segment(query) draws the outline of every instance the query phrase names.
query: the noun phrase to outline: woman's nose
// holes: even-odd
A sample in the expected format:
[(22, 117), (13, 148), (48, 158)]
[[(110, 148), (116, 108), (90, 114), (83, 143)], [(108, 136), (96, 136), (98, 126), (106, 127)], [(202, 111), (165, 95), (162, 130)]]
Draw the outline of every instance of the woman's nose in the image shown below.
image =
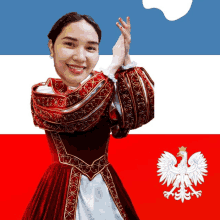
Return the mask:
[(86, 60), (86, 52), (83, 48), (80, 48), (76, 49), (74, 54), (73, 55), (73, 59), (79, 62), (85, 62)]

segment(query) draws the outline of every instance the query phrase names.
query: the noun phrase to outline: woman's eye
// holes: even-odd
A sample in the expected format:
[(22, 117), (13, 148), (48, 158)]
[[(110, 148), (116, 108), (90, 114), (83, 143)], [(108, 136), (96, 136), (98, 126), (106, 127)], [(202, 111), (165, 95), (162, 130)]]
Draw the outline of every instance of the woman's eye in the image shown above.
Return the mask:
[(94, 47), (88, 47), (87, 49), (90, 51), (96, 51), (96, 48)]
[(70, 47), (74, 47), (74, 43), (70, 42), (64, 42), (64, 44)]

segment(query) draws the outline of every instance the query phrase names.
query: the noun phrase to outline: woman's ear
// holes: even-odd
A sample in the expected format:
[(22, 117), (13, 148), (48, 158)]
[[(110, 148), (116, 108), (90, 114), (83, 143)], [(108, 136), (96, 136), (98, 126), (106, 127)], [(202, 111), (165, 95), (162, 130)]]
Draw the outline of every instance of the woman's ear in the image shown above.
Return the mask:
[(54, 55), (53, 48), (53, 44), (51, 38), (48, 43), (48, 45), (50, 52), (50, 56), (53, 57)]

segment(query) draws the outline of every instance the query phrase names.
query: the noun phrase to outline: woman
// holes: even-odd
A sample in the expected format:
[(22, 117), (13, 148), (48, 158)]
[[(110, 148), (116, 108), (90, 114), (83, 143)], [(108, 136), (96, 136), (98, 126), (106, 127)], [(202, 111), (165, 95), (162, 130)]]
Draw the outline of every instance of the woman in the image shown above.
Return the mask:
[(56, 22), (48, 35), (49, 39), (48, 45), (51, 55), (54, 59), (54, 65), (57, 73), (61, 79), (48, 79), (46, 83), (36, 84), (32, 89), (32, 113), (35, 125), (45, 130), (53, 158), (53, 162), (45, 173), (35, 193), (24, 214), (23, 219), (43, 220), (47, 219), (60, 220), (81, 219), (85, 220), (90, 219), (121, 219), (139, 219), (127, 194), (121, 182), (113, 168), (108, 161), (108, 144), (110, 133), (117, 138), (125, 137), (131, 129), (137, 128), (151, 120), (154, 114), (153, 105), (153, 82), (143, 68), (132, 67), (129, 55), (130, 39), (130, 21), (125, 22), (121, 19), (117, 26), (121, 31), (121, 35), (114, 47), (112, 63), (105, 72), (109, 77), (100, 72), (92, 71), (99, 59), (99, 45), (101, 38), (101, 31), (98, 25), (89, 17), (85, 15), (80, 15), (74, 12), (65, 15)]

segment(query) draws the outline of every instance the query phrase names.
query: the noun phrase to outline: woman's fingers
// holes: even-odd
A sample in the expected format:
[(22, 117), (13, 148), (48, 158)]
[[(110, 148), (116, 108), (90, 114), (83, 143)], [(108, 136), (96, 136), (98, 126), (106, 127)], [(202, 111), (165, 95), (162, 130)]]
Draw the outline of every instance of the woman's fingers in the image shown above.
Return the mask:
[(124, 19), (120, 18), (119, 19), (120, 23), (118, 22), (116, 23), (119, 28), (124, 36), (126, 40), (127, 39), (129, 42), (131, 37), (130, 35), (131, 27), (130, 23), (130, 19), (128, 16), (126, 19), (126, 22), (122, 20)]
[(123, 28), (127, 29), (128, 27), (126, 22), (122, 20), (124, 19), (120, 18), (119, 19), (119, 20), (121, 24), (123, 27)]
[(122, 20), (124, 19), (120, 18), (119, 19), (119, 20), (121, 24), (123, 27), (124, 28), (130, 32), (131, 28), (130, 22), (130, 18), (128, 16), (126, 19), (126, 22)]
[(130, 35), (130, 30), (129, 32), (128, 28), (126, 28), (123, 26), (118, 22), (116, 22), (116, 24), (124, 36), (125, 35)]
[(130, 17), (127, 17), (126, 20), (128, 26), (131, 31)]
[(126, 19), (126, 22), (124, 21), (120, 18), (119, 17), (120, 24), (118, 21), (116, 24), (120, 30), (121, 31), (121, 35), (123, 38), (124, 42), (125, 54), (129, 54), (130, 45), (131, 41), (131, 36), (130, 32), (131, 30), (130, 19), (128, 16)]
[(116, 24), (119, 28), (121, 32), (125, 39), (126, 40), (129, 42), (131, 41), (130, 31), (129, 33), (123, 26), (122, 28), (122, 24), (121, 26), (118, 22)]

